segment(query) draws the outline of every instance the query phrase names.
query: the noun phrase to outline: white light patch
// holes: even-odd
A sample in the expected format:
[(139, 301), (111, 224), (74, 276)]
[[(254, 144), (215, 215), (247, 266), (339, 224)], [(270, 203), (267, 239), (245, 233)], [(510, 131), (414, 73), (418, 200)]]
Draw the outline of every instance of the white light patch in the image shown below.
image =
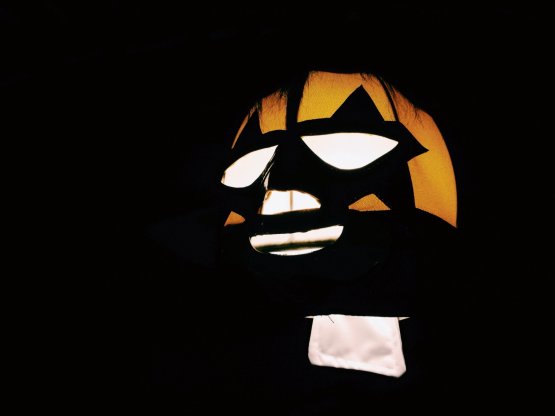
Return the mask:
[(401, 377), (406, 371), (406, 367), (402, 347), (399, 319), (394, 317), (356, 316), (337, 315), (314, 316), (310, 338), (308, 352), (309, 361), (314, 365), (356, 370), (370, 372), (392, 377)]
[(256, 250), (263, 253), (268, 253), (278, 255), (302, 255), (317, 251), (335, 242), (341, 235), (344, 227), (340, 225), (333, 226), (302, 232), (275, 234), (267, 234), (250, 237), (251, 246)]
[(225, 170), (224, 174), (221, 181), (224, 185), (235, 188), (243, 188), (249, 186), (261, 175), (273, 156), (278, 145), (261, 149), (249, 153), (240, 158)]
[(368, 165), (389, 152), (397, 146), (398, 142), (394, 140), (381, 136), (367, 133), (348, 132), (309, 136), (302, 136), (302, 139), (309, 148), (321, 159), (325, 162), (339, 169), (348, 170), (358, 169)]
[(320, 208), (321, 206), (317, 198), (307, 193), (293, 190), (289, 191), (279, 191), (272, 190), (267, 191), (260, 212), (263, 215), (272, 215), (289, 212)]

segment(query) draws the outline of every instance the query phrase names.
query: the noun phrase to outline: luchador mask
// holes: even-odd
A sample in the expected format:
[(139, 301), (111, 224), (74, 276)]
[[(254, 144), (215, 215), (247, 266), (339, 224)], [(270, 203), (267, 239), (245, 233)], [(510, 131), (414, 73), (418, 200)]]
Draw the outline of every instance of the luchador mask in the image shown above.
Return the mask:
[(306, 293), (337, 294), (337, 282), (353, 282), (369, 276), (378, 280), (392, 261), (408, 263), (397, 255), (414, 233), (427, 233), (421, 223), (440, 223), (449, 228), (456, 226), (457, 206), (454, 171), (446, 145), (435, 123), (427, 113), (414, 107), (403, 95), (376, 76), (361, 74), (342, 74), (326, 72), (312, 72), (300, 87), (274, 93), (264, 98), (249, 113), (236, 135), (222, 177), (229, 213), (224, 226), (225, 250), (235, 263), (243, 265), (268, 285), (301, 301)]

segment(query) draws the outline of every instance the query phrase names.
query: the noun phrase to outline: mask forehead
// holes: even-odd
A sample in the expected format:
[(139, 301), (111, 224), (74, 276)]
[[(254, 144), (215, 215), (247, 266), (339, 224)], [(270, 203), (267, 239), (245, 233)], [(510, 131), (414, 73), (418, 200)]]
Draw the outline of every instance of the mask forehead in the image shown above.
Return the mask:
[[(304, 87), (297, 119), (298, 123), (306, 120), (330, 118), (343, 103), (361, 84), (372, 99), (385, 121), (395, 121), (394, 115), (386, 93), (381, 83), (375, 76), (362, 74), (343, 74), (319, 71), (310, 73)], [(258, 113), (260, 129), (263, 134), (273, 131), (286, 129), (287, 94), (278, 91), (263, 98), (259, 106), (252, 108), (248, 115), (243, 121), (234, 139), (232, 147), (234, 147), (250, 117), (256, 112)]]
[(394, 121), (394, 115), (386, 93), (380, 81), (374, 76), (359, 74), (341, 74), (326, 72), (313, 72), (309, 76), (305, 85), (299, 109), (298, 118), (299, 122), (316, 119), (330, 118), (336, 111), (354, 91), (362, 85), (374, 103), (384, 120), (389, 121)]
[(260, 130), (264, 134), (273, 131), (286, 129), (286, 114), (287, 98), (286, 94), (278, 91), (263, 98), (259, 106), (253, 107), (243, 121), (236, 134), (231, 148), (234, 148), (250, 117), (257, 112), (258, 114)]

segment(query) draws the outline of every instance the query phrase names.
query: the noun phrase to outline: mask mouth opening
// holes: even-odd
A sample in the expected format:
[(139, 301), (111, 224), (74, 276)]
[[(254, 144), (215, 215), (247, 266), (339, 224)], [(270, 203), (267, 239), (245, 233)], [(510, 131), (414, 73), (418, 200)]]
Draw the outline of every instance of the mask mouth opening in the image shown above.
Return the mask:
[(285, 256), (292, 256), (309, 254), (320, 250), (333, 244), (338, 240), (342, 233), (344, 228), (342, 225), (334, 225), (326, 227), (300, 232), (267, 234), (254, 235), (249, 239), (252, 247), (258, 252), (266, 254)]

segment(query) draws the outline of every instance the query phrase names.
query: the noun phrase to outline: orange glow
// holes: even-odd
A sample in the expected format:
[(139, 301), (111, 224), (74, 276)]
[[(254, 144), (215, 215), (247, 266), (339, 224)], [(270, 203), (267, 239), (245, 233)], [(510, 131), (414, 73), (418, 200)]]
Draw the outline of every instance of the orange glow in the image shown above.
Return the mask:
[(254, 113), (255, 109), (254, 108), (250, 110), (249, 114), (245, 117), (240, 126), (234, 138), (234, 140), (231, 147), (233, 149), (238, 139), (245, 127), (249, 119)]
[(260, 117), (260, 126), (262, 133), (278, 130), (286, 130), (286, 115), (287, 97), (279, 92), (277, 92), (266, 97), (262, 101), (263, 117)]
[(330, 118), (356, 88), (362, 85), (374, 102), (380, 113), (385, 120), (394, 120), (394, 116), (385, 91), (384, 91), (380, 82), (376, 77), (362, 74), (340, 74), (328, 72), (312, 72), (305, 85), (298, 116), (298, 122), (309, 120), (323, 118)]
[(245, 222), (245, 218), (239, 214), (233, 211), (231, 211), (227, 218), (225, 223), (224, 226), (240, 224), (244, 222)]
[(386, 211), (391, 209), (374, 194), (370, 194), (358, 200), (349, 206), (349, 209), (360, 211)]
[[(392, 89), (391, 94), (398, 114), (399, 120), (428, 151), (412, 159), (408, 164), (413, 186), (416, 207), (441, 218), (456, 227), (457, 217), (457, 195), (455, 177), (449, 153), (441, 133), (432, 118), (425, 112), (416, 108), (398, 91)], [(298, 122), (307, 120), (331, 117), (355, 89), (362, 85), (371, 97), (385, 121), (394, 121), (394, 114), (382, 84), (376, 77), (363, 74), (342, 74), (327, 72), (312, 72), (305, 85), (298, 115)], [(285, 130), (287, 97), (279, 93), (274, 93), (263, 99), (259, 114), (260, 126), (263, 133), (276, 130)], [(370, 199), (363, 203), (365, 197), (350, 206), (370, 207), (373, 203)], [(246, 123), (248, 116), (236, 136), (235, 143)]]
[(441, 134), (433, 119), (425, 112), (421, 110), (415, 110), (411, 103), (400, 94), (396, 92), (395, 101), (400, 120), (405, 126), (423, 146), (429, 150), (408, 162), (413, 186), (416, 207), (435, 215), (443, 219), (452, 225), (456, 227), (457, 215), (457, 200), (456, 183), (452, 164), (447, 147)]

